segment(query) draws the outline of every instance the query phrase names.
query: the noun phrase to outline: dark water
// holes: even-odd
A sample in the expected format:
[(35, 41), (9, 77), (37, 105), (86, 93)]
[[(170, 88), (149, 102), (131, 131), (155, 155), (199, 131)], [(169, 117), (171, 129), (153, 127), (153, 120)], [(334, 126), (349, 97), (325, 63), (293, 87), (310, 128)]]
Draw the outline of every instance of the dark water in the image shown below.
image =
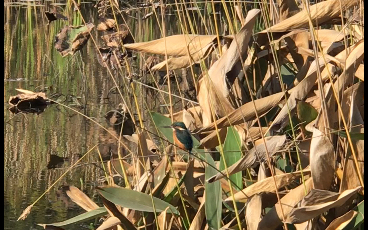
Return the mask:
[[(65, 185), (74, 185), (82, 190), (101, 206), (93, 187), (102, 183), (104, 176), (97, 148), (87, 155), (79, 166), (73, 169), (65, 176), (44, 196), (37, 202), (26, 219), (17, 221), (24, 209), (36, 200), (77, 160), (98, 143), (101, 154), (108, 154), (107, 150), (112, 146), (105, 146), (109, 139), (107, 133), (94, 123), (72, 110), (73, 109), (89, 117), (106, 128), (110, 128), (104, 117), (107, 112), (117, 107), (122, 101), (116, 90), (115, 85), (105, 68), (98, 63), (94, 43), (90, 40), (81, 52), (63, 58), (54, 47), (54, 36), (66, 25), (82, 25), (82, 17), (73, 10), (73, 6), (55, 1), (40, 1), (34, 6), (32, 1), (14, 3), (4, 2), (4, 10), (4, 136), (4, 229), (43, 229), (36, 224), (60, 222), (84, 212), (80, 207), (72, 202), (61, 188)], [(46, 93), (49, 98), (57, 100), (71, 108), (66, 108), (59, 105), (51, 105), (42, 114), (10, 114), (8, 102), (9, 98), (17, 94), (17, 88)], [(151, 10), (145, 9), (133, 13), (124, 18), (136, 40), (145, 41), (161, 38), (160, 30), (156, 19), (144, 20), (140, 19)], [(151, 109), (163, 113), (169, 112), (156, 98), (137, 85), (135, 92), (143, 109), (143, 120), (147, 119), (145, 112)], [(80, 4), (83, 18), (97, 26), (98, 22), (97, 11), (93, 2)], [(166, 15), (167, 35), (178, 33), (180, 26), (174, 9)], [(126, 86), (123, 78), (125, 71), (115, 78), (128, 104), (134, 104), (132, 94)], [(58, 20), (48, 24), (44, 12), (55, 8), (70, 19), (66, 21)], [(139, 73), (143, 65), (138, 56), (136, 60), (132, 60), (132, 71)], [(69, 226), (66, 229), (89, 229), (90, 222)], [(101, 33), (95, 29), (91, 32), (99, 46)], [(204, 27), (195, 24), (198, 34), (205, 34)], [(49, 163), (54, 159), (65, 162)], [(147, 81), (147, 77), (143, 76), (141, 81)], [(118, 17), (119, 24), (123, 19)]]
[[(96, 149), (84, 158), (81, 165), (72, 170), (64, 177), (43, 197), (36, 203), (28, 217), (24, 220), (16, 221), (25, 208), (31, 204), (69, 168), (72, 164), (100, 141), (100, 136), (106, 135), (98, 126), (75, 112), (58, 105), (51, 105), (42, 114), (10, 114), (8, 102), (9, 97), (18, 94), (16, 88), (26, 89), (37, 92), (44, 91), (48, 97), (59, 101), (82, 113), (108, 128), (104, 116), (106, 112), (117, 107), (120, 102), (116, 93), (109, 91), (115, 85), (108, 76), (107, 71), (98, 64), (93, 43), (89, 41), (83, 51), (73, 56), (62, 57), (53, 47), (54, 36), (66, 25), (80, 22), (81, 18), (64, 4), (58, 10), (64, 10), (64, 14), (74, 19), (67, 21), (56, 20), (48, 24), (43, 11), (52, 9), (52, 1), (43, 2), (44, 6), (4, 6), (5, 20), (5, 36), (4, 107), (4, 229), (43, 229), (38, 224), (60, 222), (84, 212), (80, 207), (72, 202), (60, 188), (64, 185), (73, 185), (84, 191), (87, 195), (100, 204), (93, 188), (102, 183), (104, 176)], [(97, 25), (97, 11), (93, 7), (94, 3), (86, 3), (81, 6), (83, 16)], [(68, 229), (89, 229), (88, 223), (68, 226)], [(50, 160), (55, 159), (66, 160), (57, 164), (50, 164)], [(98, 34), (94, 29), (95, 39)]]

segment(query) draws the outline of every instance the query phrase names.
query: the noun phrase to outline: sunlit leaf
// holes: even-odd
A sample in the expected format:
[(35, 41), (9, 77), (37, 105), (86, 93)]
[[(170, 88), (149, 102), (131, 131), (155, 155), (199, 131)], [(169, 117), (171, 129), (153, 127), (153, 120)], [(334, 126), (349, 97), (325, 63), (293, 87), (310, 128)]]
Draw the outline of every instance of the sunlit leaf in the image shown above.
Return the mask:
[(100, 217), (107, 214), (107, 210), (103, 207), (101, 207), (84, 213), (69, 219), (62, 222), (60, 222), (48, 224), (46, 225), (58, 226), (56, 227), (65, 226), (78, 223), (83, 222)]
[[(238, 133), (236, 129), (232, 126), (227, 128), (227, 133), (225, 141), (223, 147), (224, 155), (227, 167), (231, 166), (239, 160), (240, 160), (242, 156), (241, 149), (241, 141)], [(242, 172), (238, 172), (230, 176), (230, 180), (232, 181), (241, 189), (243, 188), (242, 183)], [(225, 168), (222, 156), (220, 159), (220, 170), (224, 170)]]
[[(175, 207), (157, 198), (153, 197), (153, 202), (150, 195), (136, 191), (124, 188), (118, 187), (98, 187), (97, 190), (103, 197), (115, 204), (127, 208), (134, 210), (149, 212), (160, 212), (164, 211), (169, 206), (168, 213), (180, 214)], [(153, 207), (153, 203), (154, 202), (154, 210)]]
[[(206, 178), (205, 187), (205, 214), (207, 222), (210, 228), (217, 229), (221, 227), (222, 200), (221, 194), (221, 190), (220, 181), (217, 181), (213, 183), (208, 183), (207, 180), (208, 179), (213, 176), (216, 175), (217, 171), (211, 167), (206, 165), (205, 170), (205, 180)], [(215, 163), (213, 159), (209, 154), (205, 154), (205, 158), (208, 163), (208, 164), (215, 165)]]

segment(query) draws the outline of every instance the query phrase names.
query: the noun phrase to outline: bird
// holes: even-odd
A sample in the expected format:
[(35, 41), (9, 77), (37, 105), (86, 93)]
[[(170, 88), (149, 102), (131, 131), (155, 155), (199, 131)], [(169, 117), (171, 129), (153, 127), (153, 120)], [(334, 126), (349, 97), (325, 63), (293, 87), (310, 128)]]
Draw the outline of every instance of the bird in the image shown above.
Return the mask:
[(173, 136), (174, 144), (180, 148), (184, 150), (189, 152), (190, 155), (193, 147), (193, 142), (192, 137), (190, 132), (187, 128), (185, 124), (182, 122), (175, 122), (170, 126), (173, 130)]

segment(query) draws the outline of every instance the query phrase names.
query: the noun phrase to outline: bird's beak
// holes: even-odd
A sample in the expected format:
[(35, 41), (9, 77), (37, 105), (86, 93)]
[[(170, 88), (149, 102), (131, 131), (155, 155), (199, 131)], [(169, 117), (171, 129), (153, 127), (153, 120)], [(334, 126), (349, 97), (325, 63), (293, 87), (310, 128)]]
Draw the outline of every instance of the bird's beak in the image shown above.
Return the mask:
[(163, 128), (172, 128), (171, 124), (170, 126), (160, 126)]

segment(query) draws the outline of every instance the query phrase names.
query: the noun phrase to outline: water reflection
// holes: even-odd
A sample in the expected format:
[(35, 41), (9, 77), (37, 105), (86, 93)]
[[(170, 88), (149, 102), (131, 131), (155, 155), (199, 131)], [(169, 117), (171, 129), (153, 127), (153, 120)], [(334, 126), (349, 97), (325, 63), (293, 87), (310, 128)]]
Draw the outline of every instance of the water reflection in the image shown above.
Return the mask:
[[(104, 99), (114, 84), (107, 77), (106, 70), (99, 65), (95, 57), (94, 46), (89, 42), (81, 53), (63, 58), (53, 47), (54, 36), (61, 28), (71, 23), (58, 20), (47, 26), (47, 20), (43, 12), (48, 9), (47, 2), (45, 7), (28, 7), (4, 6), (6, 22), (5, 26), (4, 117), (4, 229), (42, 229), (35, 224), (59, 222), (85, 212), (66, 196), (62, 186), (73, 185), (79, 188), (100, 204), (93, 189), (103, 175), (96, 150), (92, 151), (82, 162), (80, 166), (73, 169), (48, 193), (33, 207), (29, 216), (23, 221), (15, 221), (26, 207), (31, 204), (73, 164), (92, 147), (99, 142), (100, 128), (95, 124), (71, 110), (55, 104), (50, 106), (40, 115), (30, 114), (10, 114), (8, 102), (9, 98), (17, 94), (16, 88), (31, 90), (35, 92), (43, 91), (50, 99), (58, 100), (85, 115), (91, 117), (101, 124), (106, 124), (104, 116), (107, 111), (115, 108), (119, 101), (117, 95), (109, 94), (108, 100)], [(90, 20), (97, 20), (96, 12), (93, 7), (87, 7), (81, 12)], [(88, 223), (68, 226), (68, 229), (88, 229)], [(66, 14), (71, 18), (75, 12), (66, 10)]]
[[(124, 83), (126, 74), (124, 69), (120, 74), (114, 73), (118, 87), (116, 87), (107, 70), (99, 64), (95, 44), (91, 41), (79, 52), (72, 56), (62, 57), (54, 47), (55, 36), (65, 25), (82, 25), (82, 18), (69, 4), (43, 0), (41, 6), (38, 1), (11, 3), (5, 1), (4, 8), (5, 18), (4, 85), (4, 229), (35, 229), (37, 223), (50, 223), (63, 221), (85, 211), (75, 205), (65, 194), (64, 186), (73, 185), (79, 188), (99, 204), (98, 198), (93, 188), (100, 183), (99, 179), (104, 177), (98, 152), (106, 159), (118, 152), (116, 141), (108, 135), (108, 131), (119, 137), (121, 120), (119, 106), (121, 102), (120, 92), (124, 95), (124, 100), (132, 106), (135, 102), (129, 84)], [(41, 114), (10, 114), (8, 102), (9, 97), (17, 94), (16, 88), (31, 90), (35, 92), (45, 92), (48, 98), (67, 105), (71, 109), (55, 104), (50, 106)], [(141, 42), (162, 37), (159, 24), (153, 16), (148, 20), (141, 20), (149, 11), (137, 12), (125, 18), (133, 37)], [(137, 84), (135, 89), (138, 96), (138, 102), (144, 110), (142, 117), (149, 127), (148, 109), (154, 109), (161, 113), (168, 113), (167, 107), (161, 105), (169, 102), (157, 98), (163, 95)], [(23, 221), (15, 221), (25, 208), (31, 204), (73, 164), (97, 143), (101, 145), (84, 158), (80, 166), (73, 169), (49, 192), (33, 207), (29, 216)], [(131, 61), (131, 71), (140, 77), (139, 81), (151, 86), (158, 87), (144, 70), (146, 63), (133, 54)], [(97, 25), (98, 21), (97, 11), (90, 2), (82, 3), (80, 9), (85, 20)], [(166, 17), (167, 35), (181, 33), (180, 26), (175, 11), (171, 10)], [(69, 20), (55, 20), (49, 24), (44, 12), (53, 10), (56, 6)], [(173, 78), (158, 73), (155, 80), (164, 85)], [(69, 226), (66, 229), (89, 229), (88, 223)], [(123, 134), (130, 134), (135, 127), (130, 124), (124, 126)], [(207, 32), (203, 26), (197, 25), (195, 33), (203, 34)], [(76, 112), (84, 114), (96, 122), (105, 126), (105, 130)], [(102, 34), (96, 30), (92, 30), (92, 38), (100, 38)], [(174, 99), (172, 103), (182, 108), (181, 100)], [(121, 146), (119, 151), (125, 156), (125, 149)], [(97, 45), (101, 46), (101, 39), (96, 39)], [(198, 19), (199, 15), (192, 15)], [(134, 150), (135, 146), (129, 146)]]

